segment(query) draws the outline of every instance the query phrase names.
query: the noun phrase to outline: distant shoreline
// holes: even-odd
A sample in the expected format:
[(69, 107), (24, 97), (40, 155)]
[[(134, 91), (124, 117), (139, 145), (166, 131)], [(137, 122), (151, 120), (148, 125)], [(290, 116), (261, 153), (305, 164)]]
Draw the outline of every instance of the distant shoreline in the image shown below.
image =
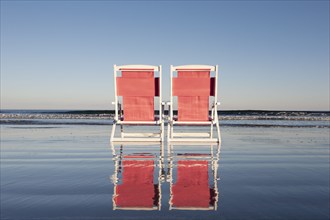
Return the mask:
[[(330, 116), (330, 111), (313, 111), (307, 110), (309, 111), (299, 110), (218, 110), (218, 113), (222, 115), (268, 115), (268, 116), (285, 114), (288, 115), (298, 115), (321, 114), (325, 114)], [(25, 114), (29, 114), (33, 113), (40, 114), (94, 114), (115, 114), (115, 110), (50, 110), (52, 109), (46, 110), (23, 109), (1, 109), (0, 112), (2, 114), (10, 113)], [(155, 110), (155, 114), (159, 114), (159, 110)], [(169, 113), (167, 112), (169, 111), (165, 110), (165, 114)], [(175, 115), (178, 111), (174, 111)]]

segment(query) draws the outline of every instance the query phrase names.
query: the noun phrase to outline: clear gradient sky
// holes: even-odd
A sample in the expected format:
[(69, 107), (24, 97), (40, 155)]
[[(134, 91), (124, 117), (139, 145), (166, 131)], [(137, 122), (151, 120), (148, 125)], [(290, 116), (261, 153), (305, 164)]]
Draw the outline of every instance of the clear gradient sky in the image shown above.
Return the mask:
[(113, 64), (141, 64), (162, 65), (164, 78), (163, 92), (165, 99), (169, 99), (169, 65), (198, 64), (219, 65), (220, 74), (219, 85), (221, 109), (307, 110), (329, 110), (329, 1), (297, 1), (192, 1), (164, 1), (160, 2), (136, 1), (1, 1), (1, 109), (112, 109), (113, 91)]

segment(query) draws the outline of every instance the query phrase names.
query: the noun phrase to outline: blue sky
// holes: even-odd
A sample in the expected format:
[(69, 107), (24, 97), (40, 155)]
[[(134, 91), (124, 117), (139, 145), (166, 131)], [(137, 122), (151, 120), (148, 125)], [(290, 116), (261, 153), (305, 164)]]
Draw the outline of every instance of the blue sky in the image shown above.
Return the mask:
[(111, 109), (113, 97), (113, 64), (141, 64), (162, 65), (164, 78), (163, 91), (165, 99), (169, 100), (169, 65), (200, 64), (219, 65), (220, 74), (219, 83), (219, 95), (222, 109), (307, 110), (329, 110), (329, 1), (193, 1), (165, 1), (159, 2), (141, 1), (1, 1), (1, 109)]

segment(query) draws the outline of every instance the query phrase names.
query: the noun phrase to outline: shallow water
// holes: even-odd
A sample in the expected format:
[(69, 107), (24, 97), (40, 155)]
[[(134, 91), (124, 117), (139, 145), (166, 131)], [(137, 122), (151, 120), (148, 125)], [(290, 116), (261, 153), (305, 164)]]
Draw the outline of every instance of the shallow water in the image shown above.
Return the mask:
[[(168, 154), (168, 144), (163, 144), (164, 152), (161, 145), (109, 145), (109, 137), (111, 126), (85, 125), (24, 125), (2, 124), (1, 129), (1, 219), (215, 219), (329, 219), (329, 128), (306, 127), (257, 127), (223, 126), (222, 131), (222, 143), (220, 150), (215, 144), (212, 149), (209, 145), (183, 146), (174, 145), (172, 151)], [(190, 176), (184, 176), (185, 172), (194, 166), (202, 168), (191, 172), (195, 172), (195, 194), (200, 193), (200, 201), (192, 201), (195, 197), (190, 194), (190, 203), (181, 198), (190, 190), (179, 186), (192, 185)], [(125, 161), (131, 161), (131, 168), (140, 167), (139, 161), (150, 161), (153, 169), (129, 173), (129, 167)], [(119, 210), (119, 208), (145, 208), (141, 203), (150, 203), (151, 199), (153, 210)], [(125, 196), (136, 196), (140, 197), (140, 204), (131, 201), (130, 205), (125, 204)], [(200, 190), (206, 187), (211, 191), (208, 202)], [(176, 208), (205, 208), (206, 201), (209, 210), (176, 210)], [(147, 182), (139, 183), (141, 175), (148, 175)], [(205, 161), (203, 167), (195, 161)], [(144, 185), (149, 190), (143, 191)], [(154, 190), (150, 191), (150, 183)], [(142, 153), (149, 153), (149, 157)], [(123, 189), (116, 191), (118, 187)]]

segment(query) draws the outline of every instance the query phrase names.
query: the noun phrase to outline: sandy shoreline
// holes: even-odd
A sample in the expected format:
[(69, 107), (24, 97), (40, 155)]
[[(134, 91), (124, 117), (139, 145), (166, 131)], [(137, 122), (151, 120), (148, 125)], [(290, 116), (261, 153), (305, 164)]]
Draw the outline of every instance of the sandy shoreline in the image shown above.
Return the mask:
[[(221, 150), (218, 173), (219, 198), (217, 211), (204, 212), (200, 211), (169, 211), (169, 200), (170, 192), (168, 183), (162, 184), (162, 206), (161, 211), (151, 212), (113, 211), (112, 195), (114, 186), (110, 179), (114, 172), (114, 163), (109, 142), (110, 127), (93, 125), (89, 126), (60, 125), (52, 126), (34, 125), (22, 126), (1, 125), (1, 219), (20, 219), (43, 218), (54, 219), (62, 218), (73, 219), (129, 219), (182, 219), (187, 217), (191, 219), (260, 219), (329, 219), (329, 129), (311, 128), (259, 127), (223, 127)], [(131, 153), (147, 151), (159, 157), (159, 146), (141, 148), (141, 146), (123, 146), (124, 153)], [(198, 152), (203, 153), (208, 152), (208, 148), (200, 148), (176, 147), (176, 153)], [(165, 170), (167, 170), (167, 158), (165, 154)]]

